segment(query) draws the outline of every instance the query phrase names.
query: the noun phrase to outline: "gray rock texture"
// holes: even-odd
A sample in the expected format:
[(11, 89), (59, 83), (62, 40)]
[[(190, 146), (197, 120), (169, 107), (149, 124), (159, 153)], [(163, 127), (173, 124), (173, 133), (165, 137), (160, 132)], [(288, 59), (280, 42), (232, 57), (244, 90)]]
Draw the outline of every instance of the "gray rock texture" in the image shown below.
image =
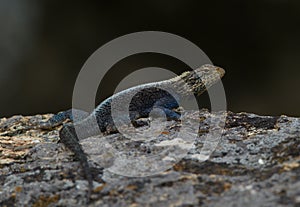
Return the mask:
[[(223, 134), (216, 148), (206, 161), (201, 160), (201, 148), (205, 142), (203, 138), (209, 131), (209, 123), (215, 116), (204, 110), (199, 113), (194, 112), (189, 115), (190, 122), (199, 123), (198, 137), (184, 158), (175, 161), (170, 169), (160, 173), (144, 177), (129, 177), (115, 174), (110, 170), (116, 163), (116, 156), (122, 157), (126, 165), (126, 158), (131, 155), (146, 156), (164, 148), (163, 142), (174, 143), (173, 136), (180, 127), (180, 122), (169, 121), (165, 131), (161, 132), (159, 138), (146, 142), (142, 139), (132, 140), (125, 138), (122, 134), (101, 135), (80, 141), (88, 156), (94, 179), (94, 189), (88, 204), (86, 198), (88, 185), (77, 161), (73, 159), (72, 153), (65, 148), (59, 141), (58, 133), (59, 127), (51, 131), (39, 130), (24, 130), (30, 123), (47, 119), (52, 115), (39, 115), (28, 117), (18, 116), (0, 119), (0, 206), (147, 206), (294, 206), (300, 206), (300, 119), (285, 116), (275, 117), (258, 115), (246, 113), (236, 113), (228, 112)], [(182, 142), (177, 142), (169, 153), (187, 148)], [(172, 160), (170, 154), (162, 158)], [(135, 172), (128, 164), (128, 170)]]

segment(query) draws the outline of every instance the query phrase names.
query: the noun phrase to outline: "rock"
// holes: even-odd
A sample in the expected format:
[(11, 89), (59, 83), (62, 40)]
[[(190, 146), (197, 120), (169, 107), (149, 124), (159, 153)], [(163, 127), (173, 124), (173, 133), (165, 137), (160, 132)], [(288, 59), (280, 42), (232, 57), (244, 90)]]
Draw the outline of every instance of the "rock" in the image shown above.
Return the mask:
[[(184, 129), (181, 122), (168, 121), (165, 131), (157, 131), (157, 137), (148, 140), (142, 136), (147, 136), (152, 133), (138, 134), (134, 141), (122, 134), (101, 135), (81, 140), (81, 144), (88, 155), (94, 180), (94, 188), (89, 204), (86, 203), (87, 187), (87, 182), (78, 162), (73, 160), (72, 153), (59, 143), (58, 131), (60, 127), (51, 131), (39, 130), (24, 130), (30, 123), (48, 119), (50, 115), (40, 115), (29, 117), (17, 116), (6, 119), (0, 119), (0, 206), (176, 206), (300, 206), (300, 119), (284, 116), (277, 117), (256, 115), (247, 113), (236, 113), (228, 112), (222, 138), (216, 142), (211, 139), (204, 139), (212, 132), (211, 138), (215, 136), (214, 132), (218, 126), (213, 127), (209, 124), (216, 121), (221, 114), (212, 114), (202, 110), (200, 114), (193, 112), (187, 116), (188, 126)], [(151, 167), (151, 175), (144, 177), (130, 177), (119, 175), (112, 172), (122, 169), (126, 170), (125, 174), (144, 172), (149, 172), (149, 166), (141, 158), (158, 154), (167, 151), (162, 157), (154, 158), (155, 162)], [(190, 146), (188, 136), (193, 135), (193, 124), (198, 124), (196, 133), (198, 136)], [(205, 145), (214, 148), (208, 159), (201, 151)], [(172, 164), (170, 168), (157, 174), (154, 173), (165, 163)], [(136, 159), (136, 164), (125, 161), (132, 156)], [(179, 160), (175, 153), (186, 153)], [(176, 137), (179, 130), (184, 130), (180, 137)], [(154, 121), (151, 127), (155, 130), (157, 126)]]

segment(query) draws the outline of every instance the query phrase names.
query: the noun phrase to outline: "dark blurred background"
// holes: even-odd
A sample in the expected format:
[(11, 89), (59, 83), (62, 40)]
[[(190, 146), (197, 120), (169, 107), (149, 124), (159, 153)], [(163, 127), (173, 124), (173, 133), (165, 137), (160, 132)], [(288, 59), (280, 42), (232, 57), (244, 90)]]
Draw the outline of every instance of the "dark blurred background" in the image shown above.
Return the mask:
[[(54, 113), (71, 107), (73, 87), (79, 71), (86, 60), (94, 51), (104, 44), (120, 36), (133, 32), (153, 30), (174, 33), (190, 40), (202, 49), (210, 58), (214, 64), (225, 68), (227, 73), (223, 81), (227, 97), (228, 109), (237, 112), (246, 111), (266, 115), (276, 115), (285, 114), (295, 116), (300, 116), (300, 98), (299, 94), (300, 84), (300, 1), (272, 0), (248, 1), (233, 0), (221, 1), (187, 1), (177, 0), (125, 1), (117, 3), (112, 1), (77, 1), (27, 0), (0, 0), (0, 92), (1, 96), (0, 107), (0, 117), (6, 117), (18, 114), (28, 115), (40, 113)], [(122, 77), (116, 75), (120, 71), (132, 71), (140, 67), (153, 66), (165, 67), (179, 73), (187, 69), (185, 65), (167, 56), (145, 54), (127, 58), (116, 65), (101, 84), (99, 88), (98, 102), (111, 94)]]

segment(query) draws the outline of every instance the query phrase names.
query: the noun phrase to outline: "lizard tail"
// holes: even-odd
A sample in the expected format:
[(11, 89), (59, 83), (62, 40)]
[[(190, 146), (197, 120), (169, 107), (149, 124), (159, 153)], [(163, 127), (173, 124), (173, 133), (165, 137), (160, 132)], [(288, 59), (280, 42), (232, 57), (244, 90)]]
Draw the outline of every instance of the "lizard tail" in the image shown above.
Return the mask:
[(87, 198), (89, 203), (89, 201), (93, 187), (93, 180), (90, 168), (88, 162), (87, 156), (83, 150), (80, 144), (77, 136), (76, 133), (74, 125), (70, 124), (65, 124), (59, 133), (60, 141), (70, 150), (75, 153), (75, 157), (80, 163), (85, 176), (88, 182), (88, 193)]

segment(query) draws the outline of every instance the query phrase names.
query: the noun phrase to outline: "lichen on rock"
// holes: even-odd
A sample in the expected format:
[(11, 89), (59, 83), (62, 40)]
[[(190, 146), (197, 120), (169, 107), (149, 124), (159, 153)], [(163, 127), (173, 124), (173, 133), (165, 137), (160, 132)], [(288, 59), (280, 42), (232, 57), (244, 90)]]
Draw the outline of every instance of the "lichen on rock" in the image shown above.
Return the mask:
[[(194, 112), (189, 116), (190, 122), (199, 122), (198, 136), (194, 145), (183, 159), (178, 160), (171, 168), (158, 174), (145, 177), (128, 177), (114, 174), (107, 169), (114, 163), (114, 152), (108, 150), (97, 148), (97, 140), (108, 140), (110, 145), (119, 149), (147, 155), (164, 146), (165, 140), (159, 144), (152, 140), (155, 145), (146, 145), (139, 140), (132, 142), (118, 133), (110, 135), (101, 135), (80, 141), (88, 156), (94, 180), (94, 189), (88, 205), (86, 199), (88, 184), (78, 162), (74, 160), (71, 152), (67, 150), (63, 144), (59, 143), (58, 127), (50, 131), (34, 129), (30, 130), (24, 130), (30, 122), (45, 120), (52, 115), (39, 115), (27, 117), (21, 116), (0, 119), (0, 206), (105, 206), (250, 206), (295, 206), (300, 205), (300, 119), (284, 116), (275, 117), (269, 116), (263, 116), (247, 113), (238, 113), (228, 112), (222, 138), (208, 160), (202, 161), (199, 155), (204, 142), (203, 137), (210, 129), (203, 123), (213, 116), (207, 111), (201, 111), (200, 118), (198, 113)], [(173, 136), (175, 130), (181, 127), (175, 122), (169, 122), (169, 126), (162, 134), (165, 138)], [(170, 140), (172, 144), (184, 148), (186, 144), (176, 140)]]

